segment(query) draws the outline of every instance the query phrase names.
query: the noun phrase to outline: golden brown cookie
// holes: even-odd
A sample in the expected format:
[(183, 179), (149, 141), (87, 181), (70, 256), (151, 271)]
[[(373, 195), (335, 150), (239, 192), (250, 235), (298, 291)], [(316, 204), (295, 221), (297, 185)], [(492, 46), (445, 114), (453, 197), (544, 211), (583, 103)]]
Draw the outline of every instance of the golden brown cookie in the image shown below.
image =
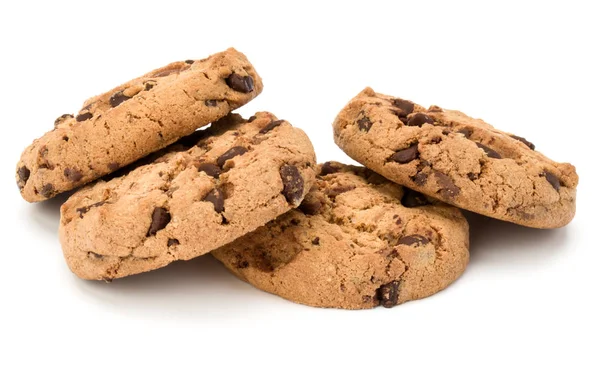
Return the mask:
[(429, 296), (445, 288), (462, 274), (468, 262), (468, 225), (460, 210), (401, 187), (366, 169), (330, 162), (322, 165), (315, 184), (298, 209), (293, 210), (251, 233), (211, 253), (238, 277), (261, 289), (292, 301), (313, 306), (352, 309), (363, 309), (378, 306), (390, 307), (409, 301)]
[(27, 147), (18, 162), (16, 176), (17, 184), (24, 199), (31, 202), (44, 200), (87, 183), (112, 172), (172, 143), (183, 136), (193, 133), (198, 128), (217, 120), (256, 97), (262, 90), (262, 81), (250, 63), (243, 54), (232, 48), (204, 59), (173, 63), (137, 78), (98, 96), (88, 99), (77, 115), (64, 114), (56, 119), (53, 129)]
[[(228, 243), (298, 206), (314, 181), (316, 165), (314, 152), (310, 141), (303, 131), (269, 113), (261, 112), (245, 121), (238, 115), (231, 115), (172, 146), (170, 151), (156, 158), (151, 158), (124, 176), (85, 187), (70, 197), (61, 207), (60, 238), (66, 260), (71, 270), (81, 278), (110, 280), (159, 268), (177, 260), (186, 260), (199, 256)], [(190, 142), (197, 145), (188, 148), (184, 145)]]
[(335, 141), (349, 156), (373, 170), (393, 181), (458, 207), (492, 217), (535, 228), (554, 228), (563, 226), (571, 221), (575, 213), (576, 189), (579, 179), (572, 164), (554, 162), (535, 150), (532, 143), (518, 136), (500, 131), (481, 120), (472, 118), (460, 112), (433, 106), (427, 109), (409, 101), (377, 93), (368, 87), (350, 101), (337, 117), (333, 125)]

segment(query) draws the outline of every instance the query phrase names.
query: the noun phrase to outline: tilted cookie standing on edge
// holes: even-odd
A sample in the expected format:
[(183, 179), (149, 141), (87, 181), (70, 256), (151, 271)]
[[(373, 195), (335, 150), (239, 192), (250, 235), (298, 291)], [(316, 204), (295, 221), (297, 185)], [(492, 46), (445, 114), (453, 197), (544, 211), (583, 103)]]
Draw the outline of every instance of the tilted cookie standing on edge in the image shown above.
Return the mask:
[[(70, 197), (62, 206), (59, 234), (66, 261), (73, 272), (81, 278), (110, 280), (159, 268), (177, 260), (186, 260), (199, 256), (228, 243), (299, 205), (315, 180), (316, 161), (312, 144), (304, 132), (266, 112), (261, 112), (245, 121), (238, 115), (232, 114), (172, 146), (171, 151), (135, 169), (124, 176), (85, 187)], [(195, 145), (188, 149), (181, 145), (191, 140)]]
[(88, 99), (77, 115), (65, 114), (56, 119), (54, 128), (25, 149), (17, 166), (16, 179), (23, 198), (30, 202), (41, 201), (87, 183), (112, 172), (174, 142), (178, 139), (192, 133), (198, 128), (217, 120), (256, 97), (263, 90), (262, 81), (250, 63), (243, 54), (232, 48), (204, 59), (173, 63), (144, 75), (101, 95)]
[(393, 181), (458, 207), (491, 217), (535, 228), (556, 228), (568, 224), (575, 215), (577, 176), (574, 165), (565, 163), (556, 163), (537, 151), (532, 143), (518, 136), (500, 131), (481, 120), (472, 118), (458, 111), (443, 109), (434, 105), (427, 109), (409, 101), (377, 93), (368, 87), (350, 101), (337, 117), (333, 125), (335, 143), (352, 158)]
[(363, 309), (377, 306), (392, 307), (401, 303), (429, 296), (445, 288), (462, 274), (468, 264), (468, 225), (460, 210), (429, 198), (391, 182), (365, 168), (347, 166), (331, 161), (322, 165), (315, 184), (299, 208), (291, 211), (255, 231), (211, 253), (235, 275), (258, 288), (295, 302), (313, 306), (352, 309)]

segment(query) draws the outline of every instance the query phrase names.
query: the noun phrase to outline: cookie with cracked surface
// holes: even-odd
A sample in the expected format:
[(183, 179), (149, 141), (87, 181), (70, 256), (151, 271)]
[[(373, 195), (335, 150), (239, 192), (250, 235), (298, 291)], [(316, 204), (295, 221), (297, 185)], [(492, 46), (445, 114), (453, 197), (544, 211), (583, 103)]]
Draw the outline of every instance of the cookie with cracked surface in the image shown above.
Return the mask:
[(500, 131), (481, 120), (472, 118), (458, 111), (443, 109), (435, 105), (427, 109), (407, 100), (376, 93), (368, 87), (350, 101), (337, 117), (333, 125), (335, 142), (352, 158), (393, 181), (461, 208), (491, 217), (535, 228), (554, 228), (566, 225), (574, 218), (578, 177), (572, 164), (554, 162), (536, 150), (532, 143), (516, 135)]
[(232, 48), (204, 59), (173, 63), (132, 80), (105, 93), (87, 100), (77, 115), (68, 114), (57, 117), (54, 128), (25, 149), (17, 166), (16, 180), (23, 198), (30, 202), (41, 201), (99, 178), (173, 143), (180, 138), (194, 132), (198, 128), (217, 120), (256, 97), (263, 90), (262, 81), (250, 63), (243, 54)]
[(159, 268), (177, 260), (186, 260), (199, 256), (228, 243), (298, 206), (314, 182), (316, 166), (315, 155), (310, 141), (303, 131), (269, 113), (261, 112), (247, 120), (232, 114), (182, 140), (123, 176), (89, 185), (74, 194), (62, 205), (59, 235), (67, 263), (73, 272), (81, 278), (110, 280)]
[(468, 224), (458, 209), (401, 187), (364, 168), (330, 162), (322, 165), (315, 184), (298, 209), (293, 210), (251, 233), (211, 253), (235, 275), (258, 288), (295, 302), (318, 307), (364, 309), (378, 306), (391, 307), (408, 301), (427, 297), (445, 288), (462, 274), (468, 262)]

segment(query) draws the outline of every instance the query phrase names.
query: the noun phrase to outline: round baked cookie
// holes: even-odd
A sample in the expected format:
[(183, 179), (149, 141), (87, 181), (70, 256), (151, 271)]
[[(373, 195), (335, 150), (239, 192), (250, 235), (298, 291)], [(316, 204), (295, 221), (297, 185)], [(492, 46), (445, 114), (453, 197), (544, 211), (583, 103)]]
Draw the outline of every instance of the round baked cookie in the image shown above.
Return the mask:
[(235, 275), (258, 288), (295, 302), (313, 306), (350, 309), (364, 309), (378, 306), (391, 307), (408, 301), (427, 297), (445, 288), (462, 274), (468, 262), (468, 224), (459, 210), (393, 183), (365, 168), (330, 162), (322, 165), (315, 184), (298, 209), (293, 210), (251, 233), (211, 253)]
[(376, 93), (368, 87), (350, 101), (337, 117), (333, 125), (335, 143), (352, 158), (393, 181), (458, 207), (491, 217), (535, 228), (554, 228), (563, 226), (571, 221), (575, 213), (577, 177), (575, 167), (570, 164), (554, 162), (535, 150), (535, 146), (524, 138), (497, 130), (482, 120), (472, 118), (458, 111), (448, 110), (433, 105), (428, 110), (410, 101)]
[(87, 100), (77, 115), (65, 114), (56, 119), (53, 129), (27, 147), (17, 165), (16, 180), (23, 198), (30, 202), (41, 201), (87, 183), (116, 170), (172, 143), (183, 136), (193, 133), (196, 129), (217, 120), (256, 97), (263, 90), (262, 81), (250, 63), (243, 54), (232, 48), (201, 60), (189, 60), (173, 63), (132, 80), (105, 93)]
[[(81, 278), (109, 280), (156, 269), (178, 260), (186, 260), (199, 256), (228, 243), (298, 206), (314, 182), (316, 165), (315, 155), (310, 141), (303, 131), (267, 112), (260, 112), (246, 121), (238, 115), (230, 115), (170, 147), (170, 151), (151, 158), (124, 176), (86, 186), (74, 194), (62, 205), (59, 235), (67, 263), (73, 272)], [(196, 144), (190, 148), (186, 144)]]

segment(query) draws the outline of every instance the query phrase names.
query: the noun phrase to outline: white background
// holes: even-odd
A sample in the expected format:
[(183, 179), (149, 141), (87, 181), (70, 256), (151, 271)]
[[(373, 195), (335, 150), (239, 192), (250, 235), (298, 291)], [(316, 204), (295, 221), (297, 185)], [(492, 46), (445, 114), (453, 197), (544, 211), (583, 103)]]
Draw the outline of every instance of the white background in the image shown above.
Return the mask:
[[(0, 279), (0, 374), (169, 374), (242, 372), (253, 373), (349, 373), (598, 374), (599, 325), (598, 292), (598, 195), (599, 17), (594, 1), (487, 2), (363, 1), (358, 4), (308, 1), (263, 3), (216, 1), (181, 3), (172, 0), (162, 4), (96, 1), (74, 3), (5, 1), (0, 6), (2, 155), (0, 159), (2, 204), (2, 249)], [(529, 229), (471, 215), (472, 260), (465, 274), (448, 289), (430, 298), (389, 309), (362, 311), (324, 310), (297, 305), (259, 291), (234, 278), (209, 256), (110, 283), (79, 281), (65, 266), (57, 236), (60, 206), (65, 196), (37, 205), (21, 200), (13, 178), (21, 150), (51, 127), (58, 114), (77, 112), (83, 100), (171, 61), (203, 57), (233, 45), (248, 56), (264, 80), (265, 93), (240, 111), (247, 117), (257, 110), (268, 110), (304, 129), (313, 141), (320, 163), (328, 160), (351, 161), (333, 144), (331, 122), (344, 104), (366, 86), (423, 104), (458, 109), (533, 141), (540, 151), (556, 160), (574, 163), (580, 176), (577, 216), (567, 228), (548, 231)]]

